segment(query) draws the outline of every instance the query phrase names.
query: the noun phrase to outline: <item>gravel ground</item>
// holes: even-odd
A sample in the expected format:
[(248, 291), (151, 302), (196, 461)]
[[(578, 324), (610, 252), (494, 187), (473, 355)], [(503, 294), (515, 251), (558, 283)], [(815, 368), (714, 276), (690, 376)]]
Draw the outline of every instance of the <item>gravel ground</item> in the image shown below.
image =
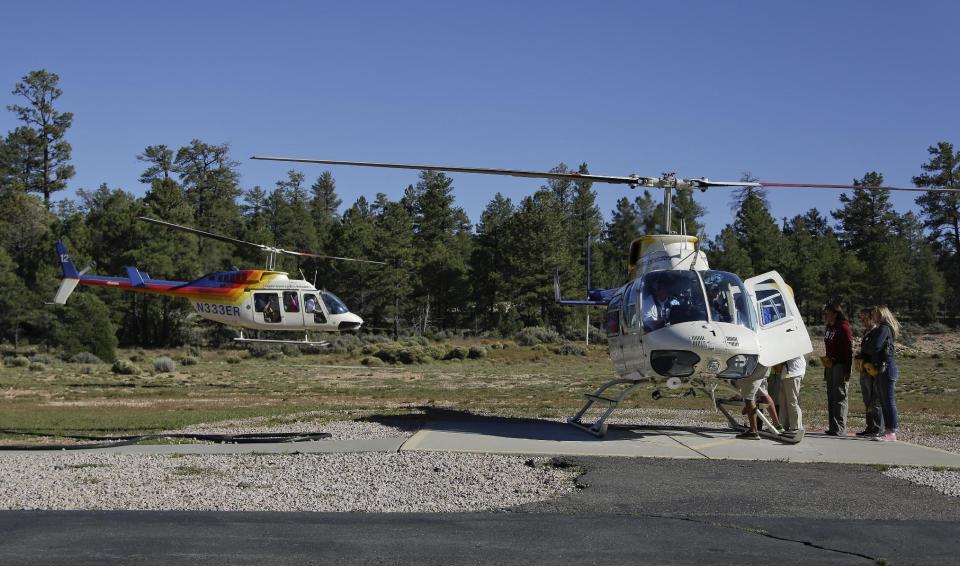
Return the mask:
[(0, 509), (55, 510), (168, 510), (275, 511), (459, 512), (494, 510), (558, 497), (575, 489), (576, 469), (554, 466), (551, 460), (491, 455), (431, 453), (383, 453), (250, 455), (130, 455), (79, 453), (43, 453), (3, 458), (0, 479)]
[(921, 485), (931, 487), (939, 492), (949, 496), (960, 497), (960, 471), (956, 470), (935, 470), (927, 468), (898, 467), (883, 471), (884, 475), (906, 480)]
[[(549, 460), (485, 454), (416, 453), (177, 455), (133, 455), (54, 452), (11, 456), (0, 459), (0, 509), (93, 510), (346, 511), (389, 512), (462, 512), (500, 509), (556, 498), (574, 490), (576, 470), (556, 467)], [(357, 418), (365, 415), (355, 413), (311, 412), (277, 418), (256, 418), (196, 425), (176, 432), (216, 433), (329, 432), (334, 440), (410, 437), (421, 425), (413, 419), (390, 423), (334, 419)], [(610, 424), (676, 427), (726, 427), (725, 419), (711, 410), (643, 409), (621, 409), (609, 420)], [(908, 467), (887, 469), (884, 474), (930, 487), (948, 496), (960, 497), (960, 471)], [(960, 453), (960, 437), (932, 434), (905, 426), (898, 435), (902, 440)]]
[(374, 422), (350, 420), (329, 420), (333, 419), (354, 419), (364, 416), (363, 412), (337, 413), (316, 411), (287, 416), (280, 424), (271, 418), (242, 419), (195, 425), (171, 432), (182, 433), (229, 434), (243, 434), (272, 432), (277, 433), (325, 432), (331, 433), (331, 440), (373, 439), (388, 438), (408, 438), (420, 428), (420, 424), (412, 421), (399, 421), (395, 424), (389, 425)]

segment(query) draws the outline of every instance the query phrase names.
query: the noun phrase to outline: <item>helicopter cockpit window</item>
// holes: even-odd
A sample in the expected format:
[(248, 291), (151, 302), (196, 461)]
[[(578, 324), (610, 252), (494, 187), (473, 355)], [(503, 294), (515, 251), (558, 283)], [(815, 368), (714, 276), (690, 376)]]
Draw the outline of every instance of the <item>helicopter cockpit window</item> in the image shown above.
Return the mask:
[(263, 314), (264, 321), (270, 323), (281, 323), (280, 302), (277, 293), (254, 293), (255, 311)]
[(320, 294), (325, 305), (330, 314), (341, 314), (348, 313), (349, 310), (343, 301), (342, 301), (335, 295), (327, 291), (321, 291)]
[(699, 279), (694, 271), (665, 270), (648, 273), (642, 278), (642, 305), (640, 315), (644, 330), (650, 332), (674, 324), (693, 321), (707, 321), (707, 313), (704, 296)]
[(284, 291), (283, 294), (283, 299), (284, 311), (287, 312), (294, 313), (299, 312), (300, 309), (297, 295), (299, 294), (295, 291)]
[(620, 318), (620, 308), (622, 301), (622, 295), (618, 294), (612, 298), (608, 306), (605, 325), (606, 333), (608, 337), (613, 337), (621, 335)]
[(768, 326), (791, 316), (781, 290), (775, 281), (771, 279), (762, 282), (756, 286), (756, 294), (761, 326)]
[(723, 322), (740, 325), (753, 330), (757, 329), (753, 310), (748, 306), (747, 292), (742, 281), (736, 274), (719, 271), (703, 271), (702, 275), (707, 293), (708, 303), (711, 319), (716, 322)]

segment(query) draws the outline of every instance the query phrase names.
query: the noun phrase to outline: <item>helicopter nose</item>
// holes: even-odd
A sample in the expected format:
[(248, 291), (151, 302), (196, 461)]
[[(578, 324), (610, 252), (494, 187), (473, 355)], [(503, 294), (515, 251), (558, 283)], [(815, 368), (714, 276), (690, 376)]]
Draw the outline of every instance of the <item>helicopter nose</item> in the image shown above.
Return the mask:
[(339, 316), (340, 320), (338, 324), (338, 331), (353, 330), (359, 328), (363, 323), (363, 319), (354, 313), (345, 313)]

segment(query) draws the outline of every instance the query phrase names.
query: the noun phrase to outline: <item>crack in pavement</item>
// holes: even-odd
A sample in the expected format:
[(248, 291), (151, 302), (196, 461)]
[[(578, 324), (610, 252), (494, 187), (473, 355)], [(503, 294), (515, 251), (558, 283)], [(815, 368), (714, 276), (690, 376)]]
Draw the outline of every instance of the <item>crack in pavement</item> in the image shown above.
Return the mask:
[(807, 540), (799, 540), (772, 534), (765, 530), (739, 526), (739, 525), (721, 523), (713, 521), (697, 519), (692, 517), (661, 515), (655, 514), (641, 514), (638, 516), (663, 519), (673, 519), (723, 528), (736, 530), (753, 534), (780, 541), (798, 543), (816, 549), (862, 558), (877, 563), (881, 558), (874, 557), (856, 552), (822, 546)]

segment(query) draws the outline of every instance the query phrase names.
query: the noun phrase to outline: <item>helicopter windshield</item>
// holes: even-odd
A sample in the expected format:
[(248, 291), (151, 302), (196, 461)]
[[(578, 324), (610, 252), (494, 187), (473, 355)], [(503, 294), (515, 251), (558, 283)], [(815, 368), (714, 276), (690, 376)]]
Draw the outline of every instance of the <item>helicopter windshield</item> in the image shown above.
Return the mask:
[(327, 291), (320, 291), (321, 297), (330, 314), (342, 314), (350, 312), (345, 303), (332, 293)]
[(752, 330), (756, 331), (756, 322), (754, 312), (748, 305), (748, 297), (742, 280), (736, 275), (732, 273), (719, 271), (704, 271), (702, 274), (708, 297), (711, 319), (717, 322), (723, 322), (740, 325)]
[(666, 270), (647, 273), (643, 276), (638, 294), (642, 297), (642, 306), (637, 316), (642, 324), (644, 331), (649, 332), (674, 324), (693, 321), (704, 321), (708, 319), (704, 296), (699, 278), (694, 271)]

